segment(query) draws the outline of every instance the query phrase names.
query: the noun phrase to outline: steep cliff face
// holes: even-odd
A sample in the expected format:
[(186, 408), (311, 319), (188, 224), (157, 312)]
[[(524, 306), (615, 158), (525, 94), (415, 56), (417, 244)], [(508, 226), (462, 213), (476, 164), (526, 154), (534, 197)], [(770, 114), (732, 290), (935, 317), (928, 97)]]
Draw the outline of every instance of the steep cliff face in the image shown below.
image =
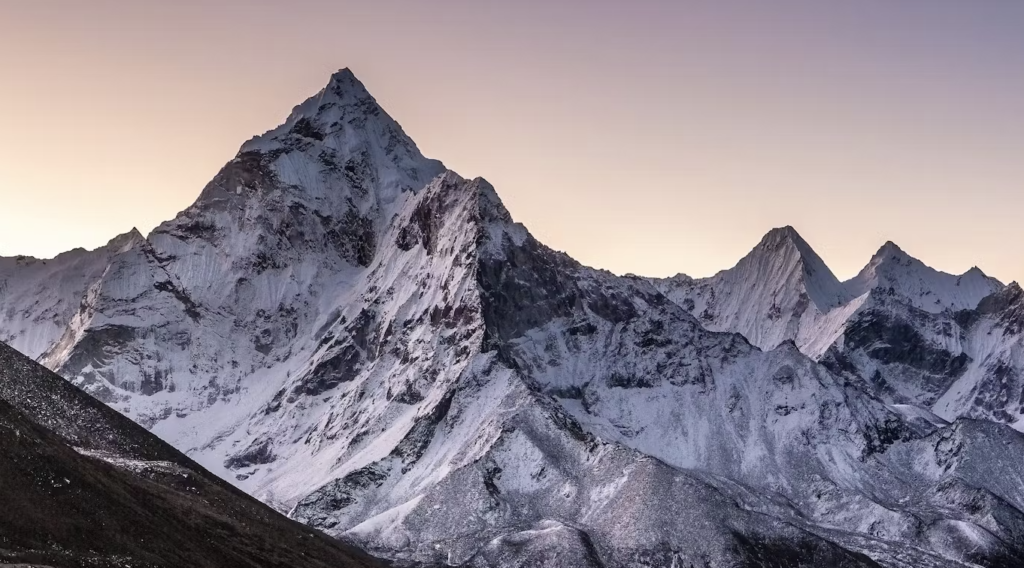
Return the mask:
[(975, 309), (957, 312), (955, 319), (963, 331), (969, 363), (953, 384), (931, 405), (939, 416), (966, 416), (1009, 424), (1020, 430), (1024, 430), (1024, 344), (1024, 294), (1018, 284), (1014, 283), (983, 299)]
[(28, 356), (36, 358), (52, 347), (65, 332), (72, 319), (78, 311), (89, 287), (101, 278), (115, 255), (128, 242), (135, 237), (130, 233), (115, 238), (106, 246), (93, 251), (78, 249), (60, 255), (54, 259), (44, 260), (27, 257), (0, 258), (0, 339)]
[[(957, 356), (921, 349), (904, 312), (870, 324), (877, 294), (839, 283), (812, 249), (790, 228), (773, 231), (735, 268), (706, 281), (653, 281), (590, 269), (538, 242), (512, 218), (486, 180), (466, 180), (425, 157), (348, 71), (342, 71), (321, 93), (298, 106), (283, 126), (250, 141), (204, 190), (194, 205), (146, 237), (132, 233), (93, 253), (79, 252), (48, 261), (4, 260), (1, 330), (66, 378), (158, 434), (225, 479), (292, 517), (393, 559), (416, 563), (480, 566), (758, 566), (778, 560), (794, 566), (961, 566), (964, 560), (995, 566), (1020, 556), (1024, 540), (1022, 477), (1009, 466), (1024, 458), (1024, 443), (1014, 430), (986, 422), (945, 421), (913, 405), (924, 403), (894, 387), (888, 391), (865, 372), (869, 364), (904, 365), (942, 378), (961, 371)], [(985, 316), (968, 321), (958, 312), (968, 293), (936, 313), (911, 302), (897, 305), (932, 317), (958, 318), (973, 330), (1013, 320), (1014, 297), (987, 299)], [(986, 461), (1004, 471), (997, 480), (976, 467)]]

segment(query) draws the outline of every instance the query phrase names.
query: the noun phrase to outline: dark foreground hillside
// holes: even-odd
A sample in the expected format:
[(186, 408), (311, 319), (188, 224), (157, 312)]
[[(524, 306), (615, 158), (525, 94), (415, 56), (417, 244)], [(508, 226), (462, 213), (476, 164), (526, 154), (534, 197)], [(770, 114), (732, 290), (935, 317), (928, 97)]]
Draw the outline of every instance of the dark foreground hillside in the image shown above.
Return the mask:
[(102, 567), (370, 567), (384, 564), (288, 519), (223, 482), (151, 434), (8, 347), (0, 343), (0, 564), (38, 564), (57, 568)]

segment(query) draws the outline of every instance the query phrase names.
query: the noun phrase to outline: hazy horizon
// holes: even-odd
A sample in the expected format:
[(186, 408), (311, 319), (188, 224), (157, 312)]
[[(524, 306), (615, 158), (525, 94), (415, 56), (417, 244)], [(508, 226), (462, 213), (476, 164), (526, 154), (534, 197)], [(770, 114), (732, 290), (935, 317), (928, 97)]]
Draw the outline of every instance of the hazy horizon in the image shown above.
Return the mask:
[(292, 107), (323, 87), (334, 70), (349, 66), (427, 155), (467, 177), (481, 176), (491, 181), (514, 216), (547, 245), (565, 251), (583, 263), (619, 273), (706, 276), (730, 267), (774, 227), (793, 225), (841, 280), (852, 277), (887, 240), (936, 269), (961, 274), (975, 265), (1004, 282), (1024, 279), (1023, 225), (1017, 218), (1024, 201), (1024, 88), (1024, 4), (998, 1), (981, 6), (941, 0), (926, 6), (869, 1), (853, 5), (787, 0), (768, 7), (752, 2), (558, 2), (380, 1), (370, 5), (320, 1), (225, 3), (100, 0), (86, 5), (66, 0), (0, 5), (0, 121), (6, 128), (0, 146), (0, 254), (48, 257), (78, 247), (95, 248), (135, 226), (145, 233), (186, 207), (244, 141), (281, 123)]

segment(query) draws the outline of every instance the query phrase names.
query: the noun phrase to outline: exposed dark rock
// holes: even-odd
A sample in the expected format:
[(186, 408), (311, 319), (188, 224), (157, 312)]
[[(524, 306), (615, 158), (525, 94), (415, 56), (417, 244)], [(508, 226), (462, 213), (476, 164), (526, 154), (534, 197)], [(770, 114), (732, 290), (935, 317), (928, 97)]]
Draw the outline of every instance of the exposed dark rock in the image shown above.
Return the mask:
[(883, 568), (864, 554), (849, 551), (822, 540), (809, 538), (799, 541), (779, 541), (761, 538), (756, 536), (733, 533), (737, 548), (736, 552), (744, 559), (738, 568), (804, 568), (812, 566), (828, 566), (836, 568)]
[(164, 390), (164, 373), (160, 368), (156, 368), (152, 374), (144, 373), (140, 386), (140, 393), (148, 396)]
[(303, 117), (295, 123), (291, 130), (292, 134), (319, 141), (323, 141), (325, 137), (323, 133), (316, 128), (308, 118)]
[(637, 346), (645, 349), (658, 348), (664, 348), (672, 345), (672, 340), (664, 335), (664, 322), (660, 320), (653, 320), (648, 328), (640, 333), (640, 338), (636, 343)]
[(61, 372), (71, 377), (78, 376), (87, 367), (102, 368), (107, 366), (117, 354), (135, 339), (135, 330), (127, 326), (119, 325), (110, 325), (87, 330), (77, 344), (74, 351), (61, 368)]
[(791, 385), (796, 379), (796, 372), (792, 366), (784, 365), (778, 369), (772, 377), (772, 380), (779, 385)]
[(257, 352), (263, 355), (268, 355), (272, 352), (274, 345), (273, 330), (265, 328), (257, 335), (253, 338), (254, 349), (255, 348)]
[(388, 477), (387, 471), (383, 470), (376, 464), (371, 464), (347, 474), (340, 479), (333, 480), (302, 499), (296, 506), (296, 511), (301, 511), (302, 521), (315, 527), (330, 528), (337, 523), (331, 518), (331, 514), (346, 509), (355, 503), (361, 493), (381, 486)]
[(254, 441), (254, 442), (243, 451), (228, 458), (224, 463), (224, 467), (232, 470), (250, 467), (254, 465), (262, 465), (271, 463), (277, 459), (273, 451), (273, 445), (271, 441), (267, 440)]
[(218, 235), (218, 228), (213, 222), (202, 218), (195, 218), (182, 223), (177, 224), (173, 229), (172, 234), (180, 239), (188, 241), (196, 239), (204, 240), (212, 242), (216, 242)]
[(343, 258), (359, 266), (369, 266), (376, 252), (376, 233), (372, 219), (360, 215), (355, 207), (349, 207), (340, 220), (317, 213), (317, 217), (324, 229), (328, 244)]
[(419, 390), (417, 390), (413, 384), (406, 384), (403, 388), (393, 393), (389, 388), (388, 399), (400, 403), (410, 405), (415, 405), (424, 400), (424, 397)]
[(445, 203), (455, 189), (454, 185), (445, 181), (445, 186), (438, 192), (419, 202), (411, 214), (408, 224), (402, 227), (397, 238), (397, 245), (403, 250), (408, 251), (418, 244), (422, 245), (428, 254), (433, 254), (435, 250), (435, 235), (444, 221)]
[(343, 175), (358, 196), (367, 196), (376, 183), (376, 175), (371, 163), (370, 157), (366, 153), (362, 153), (347, 160), (342, 168)]
[(259, 251), (253, 258), (251, 264), (251, 269), (257, 274), (262, 274), (262, 273), (272, 269), (279, 269), (283, 267), (273, 256), (266, 251)]
[(607, 386), (613, 388), (652, 388), (658, 385), (653, 377), (641, 376), (619, 372), (612, 372), (606, 380)]
[(266, 153), (258, 151), (246, 151), (238, 154), (236, 158), (224, 166), (204, 192), (204, 197), (213, 188), (217, 188), (230, 194), (238, 193), (240, 191), (266, 191), (277, 185), (279, 180), (271, 165), (279, 156), (279, 153)]
[(568, 333), (573, 336), (589, 336), (598, 332), (598, 327), (591, 322), (588, 321), (580, 323), (574, 325), (567, 330)]
[(845, 347), (852, 350), (863, 349), (868, 356), (884, 364), (901, 364), (944, 379), (950, 383), (963, 374), (970, 360), (965, 353), (954, 354), (940, 347), (930, 344), (912, 324), (896, 319), (883, 312), (875, 311), (863, 314), (847, 327), (845, 335)]
[(903, 421), (894, 418), (887, 418), (884, 422), (866, 425), (863, 434), (865, 445), (862, 457), (866, 458), (874, 454), (885, 452), (891, 445), (899, 441), (910, 439), (914, 434)]
[(454, 392), (448, 394), (432, 408), (428, 414), (417, 417), (413, 426), (407, 435), (392, 451), (391, 455), (400, 458), (404, 463), (403, 472), (407, 471), (420, 459), (434, 437), (436, 429), (447, 416), (450, 410), (454, 396)]
[(360, 350), (353, 345), (345, 345), (336, 352), (321, 360), (310, 373), (305, 376), (295, 389), (295, 393), (310, 396), (317, 396), (343, 383), (352, 381), (357, 377), (361, 366), (362, 356)]
[(186, 315), (194, 321), (198, 322), (202, 317), (198, 305), (192, 300), (190, 296), (170, 281), (162, 281), (155, 284), (155, 288), (160, 291), (170, 293), (183, 305)]
[(530, 329), (539, 327), (557, 318), (571, 317), (579, 305), (582, 294), (575, 281), (569, 277), (577, 268), (574, 262), (566, 256), (547, 249), (530, 239), (521, 247), (506, 242), (504, 259), (490, 258), (481, 259), (478, 270), (478, 281), (481, 287), (483, 315), (488, 334), (495, 341), (506, 341), (516, 337)]

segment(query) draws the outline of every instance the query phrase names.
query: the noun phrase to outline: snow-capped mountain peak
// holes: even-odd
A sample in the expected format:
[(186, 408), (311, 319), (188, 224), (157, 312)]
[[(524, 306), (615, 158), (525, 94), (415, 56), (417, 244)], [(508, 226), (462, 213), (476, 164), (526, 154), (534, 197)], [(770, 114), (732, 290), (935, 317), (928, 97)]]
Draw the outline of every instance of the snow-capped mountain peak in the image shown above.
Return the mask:
[(764, 349), (773, 349), (785, 341), (794, 340), (803, 349), (814, 343), (816, 349), (825, 349), (839, 329), (832, 321), (841, 322), (842, 316), (834, 316), (835, 309), (849, 303), (851, 296), (820, 257), (793, 227), (787, 226), (770, 230), (753, 249), (732, 268), (705, 279), (692, 279), (684, 277), (655, 281), (655, 285), (673, 301), (695, 316), (710, 330), (739, 332), (753, 344)]
[(859, 274), (844, 284), (852, 296), (859, 296), (878, 289), (883, 295), (898, 296), (910, 302), (914, 307), (933, 313), (976, 308), (981, 299), (1002, 289), (1002, 284), (975, 267), (961, 275), (953, 275), (933, 269), (907, 253), (891, 241), (883, 245)]
[(130, 231), (116, 237), (109, 242), (105, 247), (116, 253), (124, 252), (137, 246), (146, 240), (142, 234), (137, 228), (133, 227)]
[(355, 100), (365, 100), (373, 98), (360, 80), (354, 74), (349, 68), (343, 68), (332, 74), (327, 86), (321, 94), (323, 96), (329, 95), (341, 100), (348, 98)]
[(324, 142), (326, 138), (347, 134), (361, 133), (365, 137), (368, 131), (379, 130), (394, 130), (393, 135), (405, 146), (404, 150), (419, 154), (414, 142), (404, 134), (400, 126), (382, 109), (374, 98), (348, 68), (334, 73), (324, 88), (295, 107), (283, 124), (252, 140), (242, 147), (242, 151), (260, 148), (259, 141), (280, 140), (291, 134), (309, 140)]
[[(800, 269), (802, 273), (801, 283), (809, 298), (822, 311), (826, 311), (845, 302), (848, 298), (843, 286), (820, 257), (792, 226), (786, 226), (769, 231), (755, 249), (739, 264), (767, 262), (773, 271), (783, 271)], [(767, 255), (771, 258), (762, 260), (758, 255)]]
[(287, 127), (288, 131), (298, 128), (297, 133), (317, 140), (323, 133), (319, 133), (306, 124), (298, 124), (304, 120), (311, 121), (321, 127), (329, 127), (330, 123), (341, 117), (345, 110), (352, 111), (365, 117), (382, 117), (386, 115), (374, 98), (350, 70), (346, 68), (334, 73), (324, 88), (295, 107), (281, 128)]
[(766, 233), (759, 244), (763, 246), (787, 242), (787, 241), (807, 247), (807, 243), (799, 234), (794, 227), (788, 225), (786, 226), (773, 228)]
[(298, 202), (304, 207), (332, 217), (342, 215), (354, 208), (360, 216), (388, 219), (397, 211), (404, 194), (417, 191), (446, 169), (439, 161), (426, 158), (398, 123), (384, 111), (350, 70), (344, 69), (333, 75), (325, 87), (294, 108), (283, 124), (244, 143), (238, 154), (207, 187), (196, 204), (216, 207), (234, 204), (253, 199)]

